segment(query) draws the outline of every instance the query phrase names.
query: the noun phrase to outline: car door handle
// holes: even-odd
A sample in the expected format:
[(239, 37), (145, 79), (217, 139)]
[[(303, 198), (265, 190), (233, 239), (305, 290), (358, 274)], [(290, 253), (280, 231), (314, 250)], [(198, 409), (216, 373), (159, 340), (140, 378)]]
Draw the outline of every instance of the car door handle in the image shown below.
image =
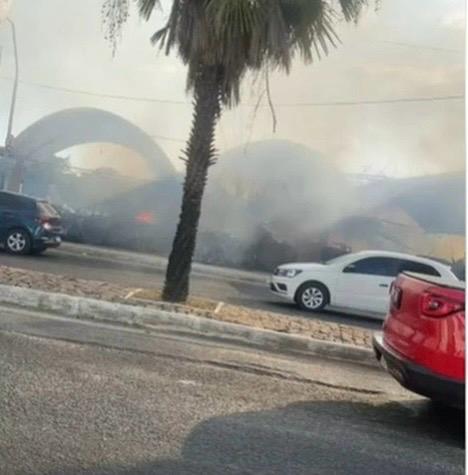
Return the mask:
[(389, 287), (389, 284), (382, 283), (378, 285), (380, 286), (378, 287), (387, 288)]

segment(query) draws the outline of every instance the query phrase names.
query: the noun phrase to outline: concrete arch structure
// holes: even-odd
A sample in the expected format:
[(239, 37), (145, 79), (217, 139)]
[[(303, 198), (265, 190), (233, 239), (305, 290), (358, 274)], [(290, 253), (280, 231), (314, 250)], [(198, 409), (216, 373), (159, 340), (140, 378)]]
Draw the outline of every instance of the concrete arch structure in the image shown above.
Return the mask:
[(157, 145), (151, 137), (138, 127), (118, 115), (103, 110), (92, 108), (73, 108), (54, 113), (43, 118), (28, 127), (15, 138), (12, 143), (13, 156), (25, 160), (42, 160), (73, 146), (89, 143), (111, 143), (129, 148), (140, 154), (157, 177), (161, 178), (175, 175), (175, 170), (169, 159), (162, 149)]

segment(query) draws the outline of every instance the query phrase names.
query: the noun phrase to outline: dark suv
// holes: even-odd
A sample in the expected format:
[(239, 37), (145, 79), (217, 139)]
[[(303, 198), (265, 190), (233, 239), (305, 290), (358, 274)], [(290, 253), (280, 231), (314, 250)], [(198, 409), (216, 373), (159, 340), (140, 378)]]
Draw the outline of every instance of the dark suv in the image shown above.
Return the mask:
[(31, 254), (39, 254), (51, 247), (58, 247), (62, 241), (63, 230), (59, 214), (48, 202), (32, 198), (24, 195), (0, 191), (0, 242), (8, 253), (20, 255)]

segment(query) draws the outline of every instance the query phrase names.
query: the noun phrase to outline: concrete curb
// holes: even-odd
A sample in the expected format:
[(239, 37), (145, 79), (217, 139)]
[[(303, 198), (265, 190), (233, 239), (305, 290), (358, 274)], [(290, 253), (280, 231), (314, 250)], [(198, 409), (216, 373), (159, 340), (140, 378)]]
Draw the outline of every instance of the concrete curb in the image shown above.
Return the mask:
[(191, 332), (221, 341), (238, 343), (261, 349), (304, 356), (317, 356), (376, 366), (376, 362), (372, 350), (347, 344), (323, 341), (301, 336), (281, 333), (268, 330), (258, 329), (238, 324), (228, 323), (197, 316), (178, 313), (157, 309), (98, 300), (11, 286), (0, 285), (0, 304), (7, 304), (29, 309), (58, 314), (69, 318), (95, 320), (136, 326), (153, 331)]

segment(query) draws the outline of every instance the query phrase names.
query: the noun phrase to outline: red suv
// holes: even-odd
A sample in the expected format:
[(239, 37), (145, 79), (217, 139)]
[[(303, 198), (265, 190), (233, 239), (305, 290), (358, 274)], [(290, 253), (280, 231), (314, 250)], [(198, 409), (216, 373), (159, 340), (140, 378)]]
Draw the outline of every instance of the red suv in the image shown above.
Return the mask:
[(465, 283), (448, 282), (443, 279), (418, 274), (406, 273), (400, 275), (392, 285), (390, 310), (383, 326), (383, 333), (375, 334), (373, 340), (374, 353), (384, 368), (404, 387), (418, 394), (458, 407), (464, 407), (465, 395)]

